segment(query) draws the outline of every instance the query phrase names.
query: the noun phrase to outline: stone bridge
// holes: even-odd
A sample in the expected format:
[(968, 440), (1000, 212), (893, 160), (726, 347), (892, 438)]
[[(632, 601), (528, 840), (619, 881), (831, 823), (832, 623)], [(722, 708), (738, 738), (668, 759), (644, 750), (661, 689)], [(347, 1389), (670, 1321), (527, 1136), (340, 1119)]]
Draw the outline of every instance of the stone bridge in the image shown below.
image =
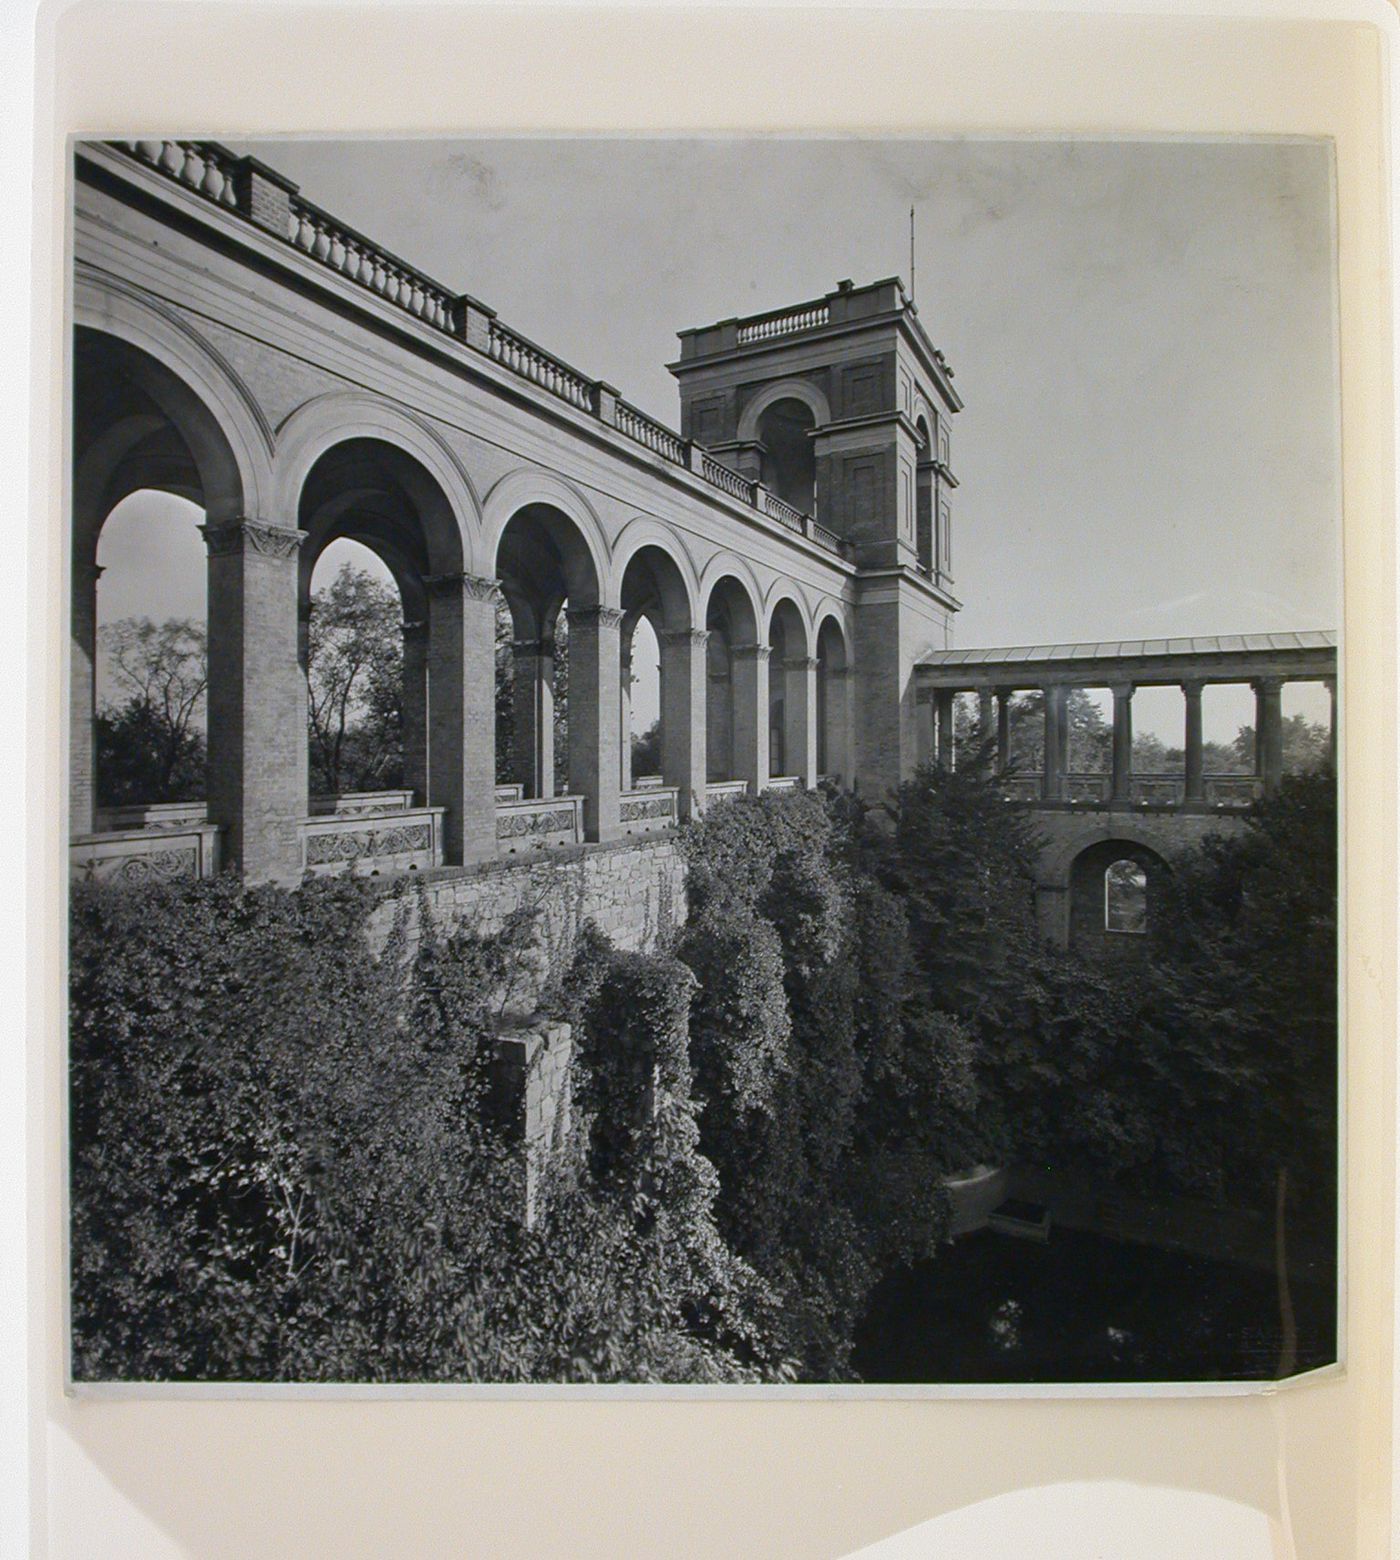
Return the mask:
[[(507, 325), (474, 296), (449, 289), (312, 203), (273, 168), (210, 142), (150, 140), (75, 147), (70, 834), (75, 871), (133, 877), (211, 870), (221, 859), (253, 880), (298, 881), (306, 870), (379, 870), (474, 862), (537, 844), (603, 841), (676, 823), (716, 795), (830, 777), (882, 793), (915, 764), (914, 664), (951, 640), (949, 421), (962, 405), (899, 280), (837, 289), (794, 307), (681, 333), (681, 429), (675, 432)], [(208, 794), (203, 804), (103, 815), (96, 805), (93, 728), (98, 539), (109, 513), (130, 493), (151, 489), (180, 494), (204, 510), (208, 563)], [(308, 790), (306, 653), (310, 584), (317, 557), (340, 537), (372, 548), (396, 580), (404, 609), (404, 793), (313, 799)], [(646, 617), (661, 645), (661, 776), (632, 784), (627, 702), (631, 634)], [(499, 603), (512, 619), (516, 740), (509, 783), (497, 786), (494, 648)], [(559, 614), (567, 613), (570, 674), (566, 794), (554, 796), (552, 665)]]
[[(1145, 930), (1156, 876), (1183, 850), (1211, 834), (1238, 828), (1244, 812), (1277, 787), (1283, 774), (1282, 688), (1289, 682), (1322, 682), (1331, 694), (1330, 759), (1336, 769), (1336, 636), (1319, 631), (935, 652), (916, 668), (921, 754), (948, 767), (956, 762), (955, 699), (960, 692), (975, 695), (978, 709), (974, 740), (993, 756), (1008, 802), (1032, 809), (1046, 841), (1038, 864), (1037, 901), (1042, 931), (1055, 942), (1116, 957), (1132, 949), (1131, 934)], [(1255, 763), (1251, 774), (1208, 774), (1203, 763), (1202, 696), (1207, 685), (1249, 684), (1255, 695)], [(1184, 699), (1183, 768), (1180, 774), (1134, 774), (1132, 700), (1137, 687), (1179, 687)], [(1071, 772), (1066, 705), (1071, 689), (1108, 689), (1113, 699), (1112, 763), (1105, 773)], [(1039, 693), (1043, 710), (1042, 767), (1037, 773), (1014, 770), (1010, 762), (1010, 707), (1013, 696), (1026, 691)]]

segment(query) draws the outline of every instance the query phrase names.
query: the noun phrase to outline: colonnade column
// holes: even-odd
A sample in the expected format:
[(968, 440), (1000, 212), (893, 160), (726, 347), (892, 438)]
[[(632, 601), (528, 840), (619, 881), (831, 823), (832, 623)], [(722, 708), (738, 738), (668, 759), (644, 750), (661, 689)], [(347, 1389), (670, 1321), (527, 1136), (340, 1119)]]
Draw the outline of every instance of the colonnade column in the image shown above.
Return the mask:
[(569, 643), (569, 791), (583, 797), (585, 838), (595, 841), (616, 838), (620, 829), (619, 785), (620, 645), (621, 610), (612, 607), (593, 605), (568, 609)]
[(1324, 681), (1329, 697), (1328, 760), (1335, 775), (1338, 765), (1337, 687), (1335, 678), (1329, 678)]
[(979, 689), (978, 694), (977, 743), (984, 754), (989, 754), (997, 733), (994, 697), (991, 689)]
[(747, 780), (752, 794), (758, 795), (768, 782), (769, 754), (768, 726), (769, 710), (769, 646), (755, 643), (733, 647), (732, 656), (732, 676), (734, 751), (732, 761), (734, 777)]
[(816, 658), (803, 656), (783, 661), (784, 691), (783, 713), (785, 766), (788, 774), (796, 774), (805, 788), (813, 787), (818, 779), (816, 732)]
[(307, 683), (300, 664), (298, 609), (298, 553), (305, 531), (248, 519), (202, 526), (208, 553), (208, 816), (224, 828), (224, 857), (250, 882), (298, 882), (302, 872), (299, 826), (307, 812)]
[(1129, 805), (1132, 801), (1132, 746), (1133, 742), (1132, 709), (1133, 684), (1114, 684), (1111, 689), (1113, 704), (1112, 802), (1117, 805)]
[(551, 638), (512, 641), (514, 733), (513, 738), (512, 773), (528, 798), (548, 798), (555, 794), (554, 709), (553, 679), (555, 646)]
[(414, 793), (414, 803), (426, 803), (428, 792), (428, 735), (429, 721), (427, 672), (428, 668), (428, 625), (426, 620), (415, 620), (402, 623), (402, 711), (403, 785)]
[(707, 630), (687, 629), (664, 631), (659, 635), (661, 656), (660, 683), (662, 727), (662, 783), (678, 788), (681, 817), (693, 817), (704, 807), (707, 779), (707, 702), (708, 680), (707, 649), (709, 634)]
[(103, 569), (90, 559), (82, 561), (73, 561), (71, 608), (69, 796), (69, 832), (74, 836), (92, 833), (96, 824), (95, 716), (95, 671), (97, 615), (96, 586)]
[(824, 772), (835, 778), (842, 787), (849, 789), (854, 785), (851, 738), (853, 723), (850, 708), (850, 668), (825, 666), (821, 673), (825, 688), (823, 703), (824, 729)]
[(1182, 684), (1185, 706), (1185, 802), (1189, 804), (1203, 803), (1205, 799), (1203, 757), (1202, 697), (1204, 685), (1197, 680)]
[(1266, 795), (1277, 789), (1283, 771), (1281, 694), (1283, 678), (1265, 677), (1256, 680), (1253, 685), (1256, 697), (1255, 749), (1256, 773), (1263, 781)]
[(1010, 765), (1010, 706), (1013, 695), (1012, 690), (999, 689), (996, 693), (997, 708), (996, 723), (996, 770), (998, 774), (1005, 774)]
[(940, 768), (951, 770), (954, 758), (954, 690), (939, 688), (936, 697), (937, 723), (937, 762)]
[(428, 640), (428, 683), (433, 695), (428, 728), (428, 804), (445, 807), (444, 848), (446, 861), (454, 864), (489, 858), (496, 853), (495, 797), (495, 634), (499, 583), (493, 579), (458, 573), (425, 578), (429, 601)]
[(1064, 687), (1053, 685), (1043, 688), (1044, 714), (1044, 757), (1042, 787), (1043, 798), (1048, 801), (1064, 800), (1064, 778), (1066, 747), (1066, 704), (1067, 692)]
[(620, 789), (625, 792), (631, 790), (633, 785), (632, 758), (632, 687), (633, 681), (632, 642), (620, 645), (619, 700), (619, 777)]

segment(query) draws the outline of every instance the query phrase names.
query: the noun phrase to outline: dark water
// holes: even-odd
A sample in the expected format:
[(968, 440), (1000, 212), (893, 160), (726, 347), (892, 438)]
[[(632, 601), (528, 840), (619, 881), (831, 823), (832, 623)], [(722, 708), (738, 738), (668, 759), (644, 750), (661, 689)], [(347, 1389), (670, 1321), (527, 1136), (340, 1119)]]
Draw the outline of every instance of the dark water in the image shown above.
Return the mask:
[[(1247, 1380), (1276, 1378), (1283, 1344), (1276, 1279), (1258, 1269), (1055, 1229), (1046, 1245), (984, 1230), (945, 1247), (936, 1259), (895, 1273), (877, 1288), (860, 1329), (853, 1363), (862, 1380), (872, 1383)], [(1309, 1369), (1335, 1360), (1335, 1293), (1329, 1274), (1316, 1272), (1290, 1286), (1297, 1325), (1296, 1371)]]

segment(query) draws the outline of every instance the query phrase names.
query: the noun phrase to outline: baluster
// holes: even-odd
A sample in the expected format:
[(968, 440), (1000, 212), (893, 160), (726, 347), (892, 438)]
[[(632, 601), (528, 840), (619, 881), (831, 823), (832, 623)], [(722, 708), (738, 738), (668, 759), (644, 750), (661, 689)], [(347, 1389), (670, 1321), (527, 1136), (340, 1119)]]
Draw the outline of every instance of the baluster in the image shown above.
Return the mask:
[(221, 170), (223, 182), (219, 197), (219, 203), (230, 208), (237, 208), (237, 194), (231, 169), (226, 168)]
[(308, 212), (303, 208), (297, 214), (297, 228), (295, 236), (295, 242), (298, 248), (309, 253), (313, 246), (315, 238), (315, 229)]
[(314, 223), (315, 237), (312, 250), (313, 256), (319, 260), (324, 261), (328, 258), (330, 251), (330, 241), (326, 225), (322, 220), (316, 219)]
[(204, 176), (200, 186), (201, 192), (217, 202), (221, 200), (227, 180), (224, 172), (214, 157), (210, 156), (206, 160)]
[(133, 143), (138, 155), (144, 160), (158, 166), (163, 150), (163, 142), (156, 140), (139, 140)]
[(399, 297), (400, 281), (397, 270), (386, 262), (384, 273), (385, 278), (383, 294), (390, 303), (397, 303)]
[(358, 244), (347, 238), (344, 243), (345, 254), (342, 269), (343, 274), (350, 280), (357, 281), (360, 275), (361, 259), (361, 252)]
[(171, 141), (164, 141), (162, 145), (159, 166), (172, 176), (177, 177), (183, 166), (184, 154), (178, 143)]
[(345, 245), (338, 231), (331, 229), (329, 232), (327, 258), (330, 265), (337, 270), (343, 270), (346, 257)]

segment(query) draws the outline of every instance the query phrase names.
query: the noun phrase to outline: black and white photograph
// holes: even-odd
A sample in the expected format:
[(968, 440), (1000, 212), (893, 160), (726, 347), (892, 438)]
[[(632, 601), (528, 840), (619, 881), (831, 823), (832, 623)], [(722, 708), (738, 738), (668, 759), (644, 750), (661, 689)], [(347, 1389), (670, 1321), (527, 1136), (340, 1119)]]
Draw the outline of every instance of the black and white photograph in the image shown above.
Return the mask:
[(68, 248), (67, 1099), (69, 1374), (72, 1383), (883, 1390), (1279, 1382), (1340, 1364), (1339, 760), (1342, 495), (1334, 155), (1328, 140), (539, 135), (472, 139), (146, 138), (72, 141)]

